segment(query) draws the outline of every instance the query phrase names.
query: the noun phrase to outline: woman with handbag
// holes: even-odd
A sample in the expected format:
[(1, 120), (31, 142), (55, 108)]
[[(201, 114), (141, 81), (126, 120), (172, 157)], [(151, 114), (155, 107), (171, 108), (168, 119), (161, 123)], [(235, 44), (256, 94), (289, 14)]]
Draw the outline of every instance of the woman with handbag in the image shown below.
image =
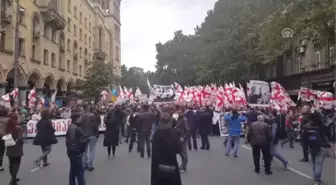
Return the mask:
[(18, 115), (15, 109), (13, 111), (9, 113), (9, 118), (7, 122), (7, 126), (5, 132), (6, 135), (12, 137), (11, 141), (9, 142), (6, 139), (5, 143), (7, 142), (9, 143), (13, 143), (12, 146), (8, 146), (8, 144), (7, 143), (7, 148), (6, 155), (8, 156), (9, 162), (9, 171), (11, 175), (11, 178), (10, 185), (16, 185), (19, 180), (17, 177), (21, 162), (21, 159), (23, 155), (23, 139), (22, 132), (20, 127), (18, 127)]
[[(57, 139), (55, 135), (55, 129), (53, 128), (51, 120), (49, 120), (50, 116), (50, 112), (48, 109), (44, 109), (41, 113), (41, 120), (37, 122), (36, 126), (37, 130), (37, 134), (35, 138), (34, 137), (33, 145), (41, 146), (42, 151), (42, 155), (35, 160), (36, 165), (40, 167), (48, 166), (49, 165), (47, 156), (51, 153), (52, 145), (58, 143)], [(43, 164), (40, 162), (43, 161)]]
[(162, 112), (159, 125), (156, 132), (154, 134), (152, 142), (152, 154), (151, 177), (151, 185), (182, 185), (179, 166), (178, 165), (176, 154), (180, 153), (181, 151), (178, 134), (174, 130), (172, 127), (173, 118), (167, 112)]

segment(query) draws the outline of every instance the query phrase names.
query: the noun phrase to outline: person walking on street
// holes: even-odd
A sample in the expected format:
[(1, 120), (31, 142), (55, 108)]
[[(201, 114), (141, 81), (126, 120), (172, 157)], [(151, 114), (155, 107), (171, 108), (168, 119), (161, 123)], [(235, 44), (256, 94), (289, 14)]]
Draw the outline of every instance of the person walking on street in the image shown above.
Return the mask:
[(155, 133), (152, 141), (153, 145), (153, 153), (151, 167), (151, 185), (182, 185), (182, 182), (179, 169), (178, 167), (178, 163), (176, 155), (181, 152), (181, 148), (179, 144), (179, 138), (177, 133), (172, 127), (172, 117), (166, 112), (161, 112), (160, 122), (156, 132)]
[(272, 142), (270, 147), (271, 153), (271, 155), (279, 160), (283, 165), (285, 169), (287, 169), (290, 162), (283, 157), (278, 151), (279, 143), (279, 139), (278, 135), (279, 131), (277, 123), (275, 119), (277, 112), (274, 110), (272, 114), (273, 114), (272, 117), (274, 119), (270, 119), (271, 128), (272, 134)]
[(252, 123), (249, 128), (247, 134), (247, 142), (251, 144), (255, 169), (254, 171), (259, 174), (260, 172), (260, 151), (262, 152), (264, 161), (266, 175), (272, 175), (271, 166), (270, 141), (271, 143), (272, 139), (271, 132), (269, 128), (269, 124), (264, 121), (264, 118), (262, 114), (257, 117), (257, 121)]
[(141, 113), (138, 118), (139, 124), (139, 138), (140, 154), (141, 158), (144, 158), (144, 149), (146, 143), (147, 151), (147, 155), (149, 159), (151, 156), (150, 138), (152, 129), (152, 124), (155, 120), (155, 115), (152, 114), (149, 110), (149, 105), (146, 104), (142, 107), (144, 112)]
[(69, 185), (76, 185), (76, 180), (77, 178), (78, 185), (86, 185), (84, 173), (84, 168), (82, 158), (83, 160), (83, 155), (87, 147), (87, 143), (89, 142), (89, 138), (85, 133), (80, 121), (79, 120), (81, 114), (81, 110), (79, 108), (75, 108), (72, 112), (71, 115), (71, 119), (72, 121), (67, 131), (66, 136), (66, 143), (67, 155), (70, 161), (70, 162)]
[(196, 135), (197, 131), (197, 121), (196, 114), (191, 106), (189, 106), (187, 112), (186, 110), (185, 116), (187, 120), (188, 124), (190, 128), (190, 134), (192, 136), (188, 138), (188, 147), (190, 151), (193, 147), (193, 149), (196, 150), (198, 149), (197, 144), (197, 139)]
[[(106, 126), (106, 130), (104, 134), (104, 138), (103, 145), (108, 148), (107, 149), (108, 155), (108, 159), (113, 158), (115, 158), (116, 145), (117, 147), (119, 143), (119, 133), (120, 127), (115, 116), (116, 110), (110, 109), (106, 116), (104, 120)], [(111, 149), (112, 151), (112, 158), (111, 155)]]
[(227, 121), (229, 126), (228, 125), (229, 130), (228, 131), (229, 133), (228, 140), (227, 142), (225, 155), (228, 156), (230, 155), (230, 152), (232, 148), (231, 142), (234, 146), (233, 149), (233, 156), (235, 157), (239, 156), (236, 154), (238, 154), (239, 142), (242, 130), (241, 128), (244, 121), (245, 122), (246, 121), (246, 117), (242, 115), (240, 115), (236, 109), (233, 109), (231, 114), (226, 114), (224, 117), (225, 121)]
[(183, 172), (187, 171), (188, 158), (187, 143), (188, 139), (190, 136), (190, 128), (188, 123), (180, 107), (177, 111), (178, 116), (176, 126), (175, 128), (178, 134), (180, 143), (181, 149), (180, 155), (182, 160), (182, 163), (180, 167), (180, 171)]
[[(40, 146), (42, 151), (42, 155), (35, 160), (36, 165), (39, 167), (49, 166), (48, 160), (48, 156), (50, 153), (52, 149), (52, 145), (58, 143), (57, 139), (55, 135), (55, 130), (53, 127), (51, 120), (49, 120), (50, 116), (50, 113), (48, 109), (43, 109), (41, 113), (41, 120), (37, 122), (36, 126), (37, 130), (37, 133), (35, 139), (34, 137), (33, 145), (35, 145)], [(40, 162), (43, 161), (43, 164)]]
[(290, 146), (290, 148), (294, 148), (294, 145), (293, 144), (295, 139), (294, 136), (294, 132), (293, 123), (295, 120), (295, 116), (293, 110), (291, 110), (287, 116), (285, 118), (285, 128), (287, 136), (287, 138), (281, 142), (281, 146), (282, 146), (288, 142), (289, 142)]
[(89, 106), (87, 105), (83, 105), (84, 113), (79, 119), (79, 121), (83, 128), (85, 133), (89, 139), (85, 152), (83, 156), (84, 169), (87, 170), (92, 171), (94, 170), (93, 163), (95, 156), (96, 144), (98, 140), (99, 136), (99, 127), (101, 122), (95, 114), (89, 111)]
[[(131, 153), (133, 149), (134, 142), (136, 141), (136, 138), (138, 134), (139, 127), (138, 122), (138, 118), (139, 112), (141, 108), (139, 107), (134, 107), (132, 113), (131, 112), (129, 120), (130, 126), (129, 125), (130, 132), (130, 136), (129, 149), (129, 153)], [(139, 141), (138, 144), (137, 151), (140, 152)]]
[[(330, 134), (327, 127), (322, 122), (320, 114), (312, 113), (314, 114), (311, 114), (309, 122), (306, 122), (304, 126), (302, 127), (303, 129), (302, 134), (304, 143), (306, 143), (310, 152), (312, 163), (314, 179), (314, 185), (322, 185), (322, 178), (323, 166), (325, 158), (328, 156), (331, 145), (328, 141), (328, 136), (329, 138)], [(302, 111), (305, 112), (307, 108), (307, 107), (304, 106)]]
[(9, 109), (5, 108), (6, 107), (1, 107), (0, 110), (0, 172), (4, 171), (3, 164), (3, 158), (5, 153), (5, 149), (6, 149), (4, 140), (2, 140), (2, 138), (5, 134), (5, 132), (7, 125), (8, 115)]
[(213, 113), (210, 111), (203, 107), (201, 107), (199, 113), (199, 131), (201, 138), (202, 143), (201, 148), (203, 150), (210, 150), (210, 144), (208, 136), (212, 127), (212, 121)]
[(11, 134), (13, 138), (14, 141), (16, 141), (14, 146), (8, 147), (7, 146), (6, 155), (8, 156), (9, 162), (9, 170), (11, 177), (10, 185), (17, 185), (17, 184), (20, 180), (17, 176), (19, 169), (20, 169), (21, 159), (23, 155), (23, 143), (24, 145), (22, 131), (20, 127), (18, 125), (19, 120), (18, 122), (19, 117), (17, 112), (14, 108), (9, 114), (9, 117), (5, 131), (5, 134)]

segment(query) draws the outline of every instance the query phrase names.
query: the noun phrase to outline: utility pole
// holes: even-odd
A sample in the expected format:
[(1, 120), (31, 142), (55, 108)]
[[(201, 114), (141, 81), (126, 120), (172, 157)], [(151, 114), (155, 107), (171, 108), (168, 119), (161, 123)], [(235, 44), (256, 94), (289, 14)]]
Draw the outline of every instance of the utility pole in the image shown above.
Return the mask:
[(18, 84), (19, 66), (19, 59), (20, 53), (19, 40), (20, 22), (20, 10), (21, 12), (20, 4), (20, 0), (16, 0), (16, 18), (15, 35), (15, 43), (14, 60), (14, 68), (13, 66), (14, 74), (14, 89), (18, 88)]

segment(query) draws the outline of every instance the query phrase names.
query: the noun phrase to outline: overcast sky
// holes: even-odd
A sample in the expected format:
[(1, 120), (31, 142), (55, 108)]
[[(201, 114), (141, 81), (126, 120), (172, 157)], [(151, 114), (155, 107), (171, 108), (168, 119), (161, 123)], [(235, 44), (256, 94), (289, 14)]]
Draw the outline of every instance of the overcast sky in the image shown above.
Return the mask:
[(122, 40), (121, 47), (121, 62), (128, 67), (138, 66), (145, 69), (145, 71), (149, 70), (154, 71), (155, 69), (156, 57), (155, 59), (156, 53), (155, 44), (159, 42), (163, 43), (172, 38), (176, 30), (181, 30), (186, 34), (190, 34), (194, 33), (194, 28), (202, 23), (206, 15), (207, 11), (213, 8), (214, 4), (217, 0), (121, 0), (121, 21), (122, 25), (121, 30), (121, 36)]

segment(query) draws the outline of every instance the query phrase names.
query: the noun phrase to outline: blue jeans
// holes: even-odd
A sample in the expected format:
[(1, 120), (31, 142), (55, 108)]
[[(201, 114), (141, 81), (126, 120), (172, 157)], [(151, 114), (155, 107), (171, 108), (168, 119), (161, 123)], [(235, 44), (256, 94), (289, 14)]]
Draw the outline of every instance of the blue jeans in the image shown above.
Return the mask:
[(322, 182), (321, 178), (322, 176), (323, 164), (325, 159), (328, 155), (328, 148), (321, 148), (319, 152), (317, 154), (315, 158), (312, 155), (312, 160), (313, 174), (315, 182)]
[(289, 162), (290, 161), (288, 161), (279, 153), (278, 152), (278, 146), (280, 145), (276, 144), (276, 145), (271, 144), (270, 151), (271, 149), (271, 155), (276, 158), (280, 161), (281, 161), (282, 165), (283, 164), (286, 168), (287, 166)]
[(86, 147), (86, 149), (83, 156), (83, 161), (84, 167), (92, 168), (93, 166), (93, 161), (95, 157), (96, 144), (98, 140), (99, 139), (95, 136), (90, 136), (89, 139), (89, 141)]
[(82, 159), (82, 155), (69, 155), (68, 153), (68, 156), (70, 160), (70, 166), (69, 181), (69, 185), (76, 185), (76, 180), (77, 178), (78, 185), (85, 185), (84, 169)]
[[(228, 136), (227, 146), (226, 147), (226, 151), (225, 155), (229, 155), (231, 150), (232, 149), (233, 151), (233, 155), (236, 156), (237, 156), (239, 145), (240, 136)], [(234, 147), (232, 148), (232, 144), (231, 146), (232, 141), (234, 143)]]

